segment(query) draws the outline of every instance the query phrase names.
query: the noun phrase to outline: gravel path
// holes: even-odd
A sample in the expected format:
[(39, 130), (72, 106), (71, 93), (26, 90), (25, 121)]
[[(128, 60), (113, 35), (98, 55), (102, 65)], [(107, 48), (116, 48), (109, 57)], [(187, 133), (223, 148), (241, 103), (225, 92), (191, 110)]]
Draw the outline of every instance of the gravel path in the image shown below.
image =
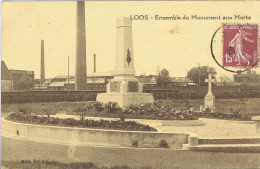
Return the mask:
[(256, 127), (254, 123), (254, 121), (235, 121), (227, 120), (209, 119), (201, 118), (205, 124), (206, 125), (200, 126), (189, 126), (185, 127), (165, 126), (160, 126), (155, 128), (157, 128), (159, 132), (187, 132), (196, 133), (198, 136), (203, 137), (239, 137), (244, 136), (242, 137), (251, 136), (259, 136), (260, 138), (260, 133), (256, 133)]
[[(176, 126), (163, 126), (157, 122), (155, 121), (140, 119), (136, 119), (137, 122), (147, 124), (155, 128), (160, 132), (167, 133), (179, 132), (190, 133), (196, 133), (198, 136), (203, 137), (239, 137), (244, 136), (242, 137), (259, 136), (260, 138), (260, 133), (256, 133), (256, 127), (254, 121), (236, 121), (228, 120), (210, 119), (203, 118), (199, 119), (201, 120), (206, 124), (202, 126), (184, 126), (186, 127), (180, 126), (182, 127)], [(52, 116), (53, 117), (66, 118), (72, 118), (79, 119), (79, 116), (62, 114), (57, 114)], [(91, 117), (86, 117), (87, 119), (100, 120), (98, 119), (113, 120), (119, 120), (119, 118), (111, 118)], [(129, 120), (135, 120), (133, 119), (126, 119)]]

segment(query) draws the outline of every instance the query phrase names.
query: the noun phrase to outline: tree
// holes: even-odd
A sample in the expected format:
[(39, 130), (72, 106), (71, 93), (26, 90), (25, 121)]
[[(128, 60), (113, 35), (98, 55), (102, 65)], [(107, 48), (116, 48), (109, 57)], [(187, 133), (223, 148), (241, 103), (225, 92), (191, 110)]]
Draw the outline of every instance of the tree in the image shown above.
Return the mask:
[(224, 85), (222, 86), (230, 85), (232, 83), (232, 79), (229, 77), (225, 75), (223, 75), (219, 77), (220, 82)]
[(156, 80), (156, 84), (159, 86), (167, 86), (170, 81), (169, 71), (167, 69), (163, 68), (162, 70), (158, 71), (157, 77)]
[(32, 89), (33, 85), (33, 81), (32, 78), (27, 75), (24, 75), (18, 80), (17, 85), (18, 89), (21, 90), (27, 90)]
[(187, 77), (193, 81), (193, 83), (194, 83), (200, 86), (204, 86), (208, 84), (204, 80), (208, 78), (208, 74), (211, 73), (213, 76), (214, 74), (215, 76), (216, 72), (215, 68), (206, 66), (197, 66), (199, 67), (194, 67), (189, 70), (187, 74)]

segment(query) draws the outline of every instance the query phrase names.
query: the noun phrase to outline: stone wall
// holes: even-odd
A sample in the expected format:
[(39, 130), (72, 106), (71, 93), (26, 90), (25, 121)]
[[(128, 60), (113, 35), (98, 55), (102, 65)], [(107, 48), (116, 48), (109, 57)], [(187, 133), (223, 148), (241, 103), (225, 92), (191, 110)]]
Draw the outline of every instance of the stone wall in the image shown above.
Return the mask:
[(154, 132), (134, 131), (112, 130), (81, 128), (64, 127), (52, 126), (38, 125), (21, 123), (13, 122), (6, 120), (2, 117), (2, 132), (4, 132), (15, 137), (28, 139), (32, 139), (38, 141), (42, 141), (59, 143), (63, 143), (77, 145), (101, 145), (116, 146), (131, 147), (134, 142), (137, 142), (138, 147), (159, 147), (160, 142), (164, 139), (169, 146), (169, 148), (180, 149), (182, 148), (182, 144), (187, 144), (189, 134), (183, 133), (162, 133)]

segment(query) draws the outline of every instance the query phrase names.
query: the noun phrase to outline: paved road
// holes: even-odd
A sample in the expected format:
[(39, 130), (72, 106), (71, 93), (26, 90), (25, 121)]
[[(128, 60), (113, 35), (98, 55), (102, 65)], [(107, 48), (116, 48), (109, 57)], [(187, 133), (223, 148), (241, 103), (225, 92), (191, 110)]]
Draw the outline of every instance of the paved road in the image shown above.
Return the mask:
[(97, 165), (102, 166), (107, 166), (126, 165), (132, 167), (152, 166), (157, 169), (163, 168), (163, 169), (180, 167), (181, 168), (260, 168), (260, 154), (254, 153), (224, 153), (202, 152), (187, 151), (183, 150), (159, 149), (161, 148), (154, 149), (148, 148), (144, 149), (138, 148), (119, 148), (97, 147), (79, 146), (54, 144), (39, 142), (35, 142), (4, 137), (2, 135), (1, 153), (2, 154), (1, 161), (14, 161), (39, 159), (44, 160), (53, 160), (63, 162), (93, 162)]

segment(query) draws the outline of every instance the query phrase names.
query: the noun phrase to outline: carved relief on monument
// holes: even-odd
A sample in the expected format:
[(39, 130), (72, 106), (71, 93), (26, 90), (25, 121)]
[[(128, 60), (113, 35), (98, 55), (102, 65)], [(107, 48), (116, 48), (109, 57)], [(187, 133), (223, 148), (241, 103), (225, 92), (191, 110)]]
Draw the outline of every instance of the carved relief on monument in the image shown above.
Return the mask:
[(120, 92), (120, 81), (113, 81), (111, 82), (110, 83), (110, 92)]
[(129, 81), (128, 84), (128, 92), (138, 92), (138, 82), (136, 81)]
[(128, 66), (130, 64), (132, 59), (131, 60), (131, 56), (129, 48), (128, 47), (127, 54), (127, 60)]

